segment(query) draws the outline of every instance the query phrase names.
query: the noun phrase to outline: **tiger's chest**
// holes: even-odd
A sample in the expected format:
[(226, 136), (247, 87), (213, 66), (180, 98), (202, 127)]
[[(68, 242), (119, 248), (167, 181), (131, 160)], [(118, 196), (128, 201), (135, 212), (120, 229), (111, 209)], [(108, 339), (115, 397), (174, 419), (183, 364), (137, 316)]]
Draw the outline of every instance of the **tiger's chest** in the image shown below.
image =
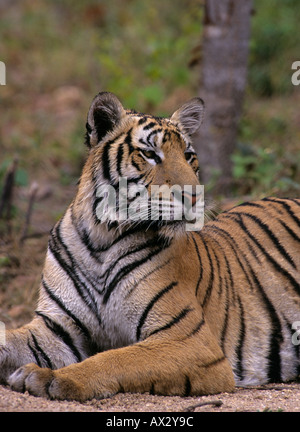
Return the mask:
[(127, 249), (118, 244), (118, 248), (114, 248), (110, 251), (99, 255), (97, 262), (91, 263), (90, 259), (85, 262), (86, 269), (85, 273), (89, 275), (89, 279), (94, 282), (88, 285), (89, 289), (96, 301), (101, 322), (93, 321), (93, 332), (105, 348), (116, 348), (137, 342), (137, 328), (142, 315), (153, 294), (151, 290), (154, 282), (153, 277), (156, 273), (157, 268), (161, 266), (164, 259), (155, 248), (143, 247), (140, 245), (132, 249)]

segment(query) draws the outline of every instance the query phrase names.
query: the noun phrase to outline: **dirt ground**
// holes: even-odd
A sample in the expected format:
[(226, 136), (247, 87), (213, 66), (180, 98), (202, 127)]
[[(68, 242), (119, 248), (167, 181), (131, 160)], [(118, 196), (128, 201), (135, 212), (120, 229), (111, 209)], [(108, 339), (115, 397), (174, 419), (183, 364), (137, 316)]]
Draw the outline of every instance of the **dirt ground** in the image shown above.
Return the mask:
[(194, 397), (180, 398), (182, 397), (173, 397), (155, 396), (147, 394), (119, 394), (109, 399), (97, 400), (93, 399), (84, 403), (80, 403), (72, 401), (53, 401), (38, 397), (31, 396), (28, 393), (22, 394), (12, 391), (8, 387), (0, 386), (0, 412), (170, 412), (196, 412), (284, 412), (300, 412), (300, 383), (268, 385), (251, 389), (245, 389), (239, 388), (233, 393), (224, 393), (212, 396)]

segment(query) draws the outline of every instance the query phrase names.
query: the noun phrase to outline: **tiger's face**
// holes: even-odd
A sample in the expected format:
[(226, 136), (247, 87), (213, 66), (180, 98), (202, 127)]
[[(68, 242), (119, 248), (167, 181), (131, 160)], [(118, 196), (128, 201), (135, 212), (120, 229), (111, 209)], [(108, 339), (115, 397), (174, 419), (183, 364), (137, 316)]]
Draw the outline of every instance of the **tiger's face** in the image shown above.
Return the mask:
[(198, 181), (198, 160), (191, 142), (191, 136), (199, 127), (203, 117), (204, 106), (201, 98), (194, 98), (177, 111), (169, 118), (159, 118), (125, 110), (114, 94), (104, 92), (95, 97), (88, 114), (86, 142), (90, 150), (87, 167), (92, 176), (94, 194), (93, 209), (96, 222), (105, 223), (110, 227), (127, 228), (133, 225), (137, 225), (147, 228), (151, 227), (156, 229), (167, 225), (175, 227), (181, 226), (185, 223), (194, 224), (196, 219), (196, 209), (203, 192)]

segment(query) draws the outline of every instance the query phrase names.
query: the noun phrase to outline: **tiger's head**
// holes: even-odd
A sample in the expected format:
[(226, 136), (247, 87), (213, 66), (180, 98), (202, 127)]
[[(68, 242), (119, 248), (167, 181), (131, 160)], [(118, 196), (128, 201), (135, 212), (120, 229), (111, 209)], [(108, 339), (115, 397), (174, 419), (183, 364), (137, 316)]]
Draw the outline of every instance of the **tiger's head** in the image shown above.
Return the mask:
[(109, 229), (115, 228), (120, 230), (135, 226), (147, 229), (160, 229), (164, 227), (171, 229), (181, 227), (188, 222), (190, 227), (196, 222), (195, 211), (203, 192), (198, 179), (198, 160), (191, 142), (191, 137), (199, 127), (204, 117), (204, 102), (199, 98), (193, 98), (176, 111), (170, 118), (163, 118), (147, 115), (124, 109), (121, 103), (113, 93), (101, 92), (94, 98), (88, 113), (86, 127), (86, 143), (89, 149), (89, 156), (82, 175), (81, 183), (89, 183), (90, 187), (81, 190), (82, 195), (93, 195), (92, 200), (93, 214), (95, 223), (105, 223)]

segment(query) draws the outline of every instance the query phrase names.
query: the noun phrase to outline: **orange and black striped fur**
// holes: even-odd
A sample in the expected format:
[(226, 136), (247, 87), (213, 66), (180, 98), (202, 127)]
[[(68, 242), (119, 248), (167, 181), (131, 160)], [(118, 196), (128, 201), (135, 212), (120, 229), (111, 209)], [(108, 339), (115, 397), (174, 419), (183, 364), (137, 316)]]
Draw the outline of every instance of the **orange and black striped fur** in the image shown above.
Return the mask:
[(109, 93), (100, 93), (94, 100), (88, 113), (86, 138), (89, 154), (79, 184), (77, 195), (62, 218), (51, 232), (35, 318), (22, 328), (6, 332), (6, 345), (0, 347), (0, 378), (14, 389), (52, 398), (84, 400), (111, 396), (119, 392), (147, 392), (166, 395), (201, 395), (233, 390), (235, 385), (242, 386), (292, 380), (299, 375), (299, 347), (295, 324), (300, 321), (300, 200), (269, 198), (241, 205), (206, 223), (201, 231), (185, 231), (185, 219), (174, 221), (163, 220), (136, 222), (100, 221), (97, 215), (97, 188), (104, 184), (116, 185), (120, 176), (128, 178), (128, 187), (143, 185), (150, 191), (151, 185), (198, 185), (197, 159), (191, 144), (191, 136), (202, 122), (203, 102), (196, 97), (176, 111), (170, 119), (158, 118), (125, 110), (117, 98)]

